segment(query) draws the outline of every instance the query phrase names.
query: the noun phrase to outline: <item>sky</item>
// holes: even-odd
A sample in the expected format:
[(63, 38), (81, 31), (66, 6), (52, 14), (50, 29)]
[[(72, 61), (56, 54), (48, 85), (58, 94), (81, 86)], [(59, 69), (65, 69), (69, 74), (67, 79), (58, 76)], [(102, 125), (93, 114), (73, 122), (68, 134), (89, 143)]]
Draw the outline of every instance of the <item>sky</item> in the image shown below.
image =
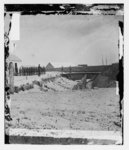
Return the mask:
[(66, 66), (75, 66), (79, 64), (96, 65), (102, 65), (102, 58), (105, 65), (107, 59), (107, 64), (112, 64), (110, 63), (118, 62), (118, 20), (121, 20), (120, 16), (111, 16), (89, 15), (35, 15), (37, 16), (29, 15), (22, 16), (20, 16), (20, 40), (16, 41), (15, 40), (16, 46), (14, 50), (14, 54), (19, 57), (22, 61), (21, 65), (28, 66), (36, 66), (39, 64), (42, 66), (46, 66), (50, 61), (55, 67)]

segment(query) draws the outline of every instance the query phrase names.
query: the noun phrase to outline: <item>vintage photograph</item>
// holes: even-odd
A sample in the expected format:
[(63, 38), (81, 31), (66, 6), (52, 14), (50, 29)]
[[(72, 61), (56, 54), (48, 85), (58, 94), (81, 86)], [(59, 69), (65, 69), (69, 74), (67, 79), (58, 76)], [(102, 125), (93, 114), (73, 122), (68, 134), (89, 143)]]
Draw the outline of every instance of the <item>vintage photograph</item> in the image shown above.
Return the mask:
[(103, 145), (123, 145), (123, 140), (123, 92), (123, 43), (124, 4), (34, 4), (5, 4), (4, 9), (4, 38), (5, 60), (5, 144), (66, 144)]

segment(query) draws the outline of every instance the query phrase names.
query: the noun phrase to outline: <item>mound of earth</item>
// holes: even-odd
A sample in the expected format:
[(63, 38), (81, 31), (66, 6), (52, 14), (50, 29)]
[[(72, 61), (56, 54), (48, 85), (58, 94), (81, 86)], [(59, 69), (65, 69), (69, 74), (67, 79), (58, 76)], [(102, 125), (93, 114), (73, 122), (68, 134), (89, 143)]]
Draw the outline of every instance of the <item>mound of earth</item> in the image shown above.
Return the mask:
[(95, 87), (103, 88), (110, 87), (115, 87), (116, 85), (116, 81), (112, 80), (107, 76), (101, 75), (101, 74), (97, 76), (93, 82), (92, 86)]

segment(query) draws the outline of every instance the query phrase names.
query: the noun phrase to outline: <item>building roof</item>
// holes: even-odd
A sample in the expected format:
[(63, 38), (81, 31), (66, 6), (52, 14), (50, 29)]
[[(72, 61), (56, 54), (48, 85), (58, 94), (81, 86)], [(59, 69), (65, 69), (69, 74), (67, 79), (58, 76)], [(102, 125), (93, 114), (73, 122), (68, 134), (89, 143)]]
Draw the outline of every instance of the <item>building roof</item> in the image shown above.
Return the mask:
[(22, 62), (22, 60), (18, 57), (16, 55), (10, 54), (8, 58), (8, 61), (11, 62)]
[(46, 67), (46, 69), (53, 69), (55, 67), (49, 62)]

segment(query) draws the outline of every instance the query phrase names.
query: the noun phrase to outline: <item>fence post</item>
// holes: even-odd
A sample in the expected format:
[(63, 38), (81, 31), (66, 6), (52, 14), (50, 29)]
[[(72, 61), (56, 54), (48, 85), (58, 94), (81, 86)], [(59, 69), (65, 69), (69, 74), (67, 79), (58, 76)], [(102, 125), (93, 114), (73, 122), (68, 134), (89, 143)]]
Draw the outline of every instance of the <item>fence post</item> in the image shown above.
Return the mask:
[(69, 68), (70, 78), (71, 80), (71, 74), (72, 70), (71, 66)]
[(41, 71), (40, 64), (38, 66), (38, 76), (42, 75), (41, 74)]
[(18, 73), (18, 67), (16, 62), (15, 64), (15, 74), (17, 77)]
[(10, 62), (9, 65), (9, 81), (10, 89), (10, 93), (14, 93), (14, 67), (12, 62)]

